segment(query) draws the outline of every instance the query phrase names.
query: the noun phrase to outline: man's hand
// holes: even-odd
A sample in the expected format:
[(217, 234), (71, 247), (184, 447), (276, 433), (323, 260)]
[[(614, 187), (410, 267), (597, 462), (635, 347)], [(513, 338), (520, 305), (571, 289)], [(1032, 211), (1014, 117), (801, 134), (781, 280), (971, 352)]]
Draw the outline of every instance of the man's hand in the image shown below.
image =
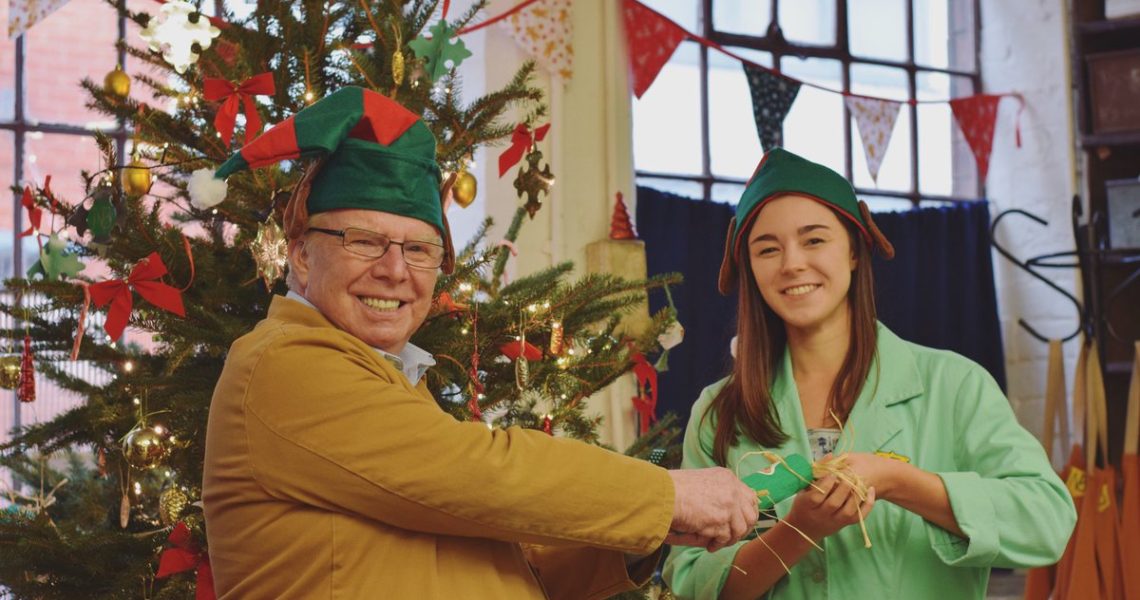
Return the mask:
[(688, 546), (702, 546), (713, 552), (734, 543), (744, 536), (755, 524), (759, 516), (757, 494), (726, 468), (706, 468), (702, 469), (668, 471), (674, 482), (675, 494), (674, 512), (667, 543)]

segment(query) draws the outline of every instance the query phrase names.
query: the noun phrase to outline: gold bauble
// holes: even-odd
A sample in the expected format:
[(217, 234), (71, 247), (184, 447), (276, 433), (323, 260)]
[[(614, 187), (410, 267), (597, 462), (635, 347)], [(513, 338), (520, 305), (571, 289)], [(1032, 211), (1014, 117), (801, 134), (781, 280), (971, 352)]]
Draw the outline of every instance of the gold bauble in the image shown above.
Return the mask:
[(8, 355), (0, 357), (0, 388), (11, 390), (17, 388), (20, 382), (21, 358), (19, 355)]
[(113, 96), (120, 99), (124, 99), (128, 97), (130, 91), (131, 81), (129, 76), (118, 67), (107, 74), (104, 79), (104, 91)]
[(149, 469), (160, 465), (164, 459), (168, 456), (170, 451), (165, 439), (153, 428), (141, 426), (130, 431), (124, 439), (122, 449), (127, 462), (133, 467), (140, 469)]
[(133, 197), (137, 196), (141, 196), (147, 193), (151, 186), (151, 176), (150, 171), (142, 161), (136, 158), (131, 161), (129, 165), (122, 170), (122, 190), (128, 195)]
[(452, 188), (453, 196), (457, 204), (464, 208), (468, 207), (474, 200), (477, 193), (477, 181), (475, 177), (465, 170), (460, 170), (457, 175)]
[(159, 500), (159, 513), (163, 524), (169, 526), (174, 524), (178, 519), (189, 502), (188, 496), (181, 490), (174, 486), (166, 488), (160, 495)]

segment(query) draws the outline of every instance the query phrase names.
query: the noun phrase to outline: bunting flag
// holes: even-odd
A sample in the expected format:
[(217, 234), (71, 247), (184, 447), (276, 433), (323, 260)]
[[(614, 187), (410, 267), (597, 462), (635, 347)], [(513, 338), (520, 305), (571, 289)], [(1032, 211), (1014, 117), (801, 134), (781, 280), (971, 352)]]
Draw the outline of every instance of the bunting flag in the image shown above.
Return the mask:
[(55, 11), (67, 4), (68, 0), (8, 0), (8, 39), (14, 39), (27, 31), (36, 24), (44, 20)]
[(782, 124), (792, 105), (801, 86), (800, 82), (786, 78), (761, 67), (742, 62), (751, 93), (754, 117), (762, 148), (765, 152), (782, 144)]
[(953, 113), (976, 159), (979, 181), (985, 182), (988, 171), (997, 111), (1002, 95), (982, 94), (968, 97), (953, 99), (949, 101)]
[(863, 144), (868, 168), (872, 178), (877, 186), (877, 177), (884, 157), (888, 147), (901, 106), (900, 102), (860, 96), (846, 96), (845, 101), (848, 109), (855, 118)]
[(511, 15), (503, 24), (517, 44), (549, 72), (567, 82), (571, 78), (573, 69), (572, 23), (571, 0), (540, 0)]
[(630, 68), (630, 76), (635, 96), (639, 99), (651, 85), (662, 68), (672, 55), (681, 41), (688, 37), (688, 33), (678, 25), (665, 17), (634, 0), (625, 0), (623, 6), (623, 15), (629, 54)]

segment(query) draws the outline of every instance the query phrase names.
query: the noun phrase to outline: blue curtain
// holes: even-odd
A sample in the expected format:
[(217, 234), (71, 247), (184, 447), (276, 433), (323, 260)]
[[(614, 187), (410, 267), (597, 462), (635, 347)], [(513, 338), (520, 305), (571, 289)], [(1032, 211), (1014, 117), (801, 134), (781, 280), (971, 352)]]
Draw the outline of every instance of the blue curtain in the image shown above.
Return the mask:
[[(927, 346), (952, 350), (971, 358), (987, 369), (1004, 389), (1005, 373), (988, 234), (989, 214), (985, 201), (875, 215), (876, 223), (896, 248), (897, 256), (892, 262), (876, 258), (874, 265), (879, 319), (903, 338)], [(658, 413), (675, 412), (684, 422), (702, 388), (729, 373), (731, 359), (728, 348), (735, 326), (735, 297), (720, 296), (715, 285), (722, 257), (724, 236), (735, 209), (723, 204), (698, 201), (640, 186), (637, 191), (637, 230), (646, 245), (649, 274), (681, 272), (685, 283), (671, 290), (685, 333), (684, 342), (670, 353), (668, 371), (660, 375)], [(651, 294), (650, 310), (657, 311), (667, 303), (663, 294)]]

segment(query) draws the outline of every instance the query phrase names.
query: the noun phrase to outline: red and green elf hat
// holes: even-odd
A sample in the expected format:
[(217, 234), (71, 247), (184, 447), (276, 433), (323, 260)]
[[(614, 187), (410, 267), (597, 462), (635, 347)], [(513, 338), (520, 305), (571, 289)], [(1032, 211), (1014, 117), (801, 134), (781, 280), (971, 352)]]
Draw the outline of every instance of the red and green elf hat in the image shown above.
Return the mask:
[(224, 198), (226, 177), (240, 171), (300, 158), (326, 158), (320, 170), (312, 179), (306, 205), (309, 215), (339, 209), (362, 209), (382, 211), (419, 219), (432, 225), (443, 235), (447, 236), (440, 199), (441, 174), (435, 159), (436, 139), (419, 116), (384, 95), (351, 85), (338, 90), (274, 126), (245, 146), (208, 176), (212, 181), (203, 182), (198, 172), (193, 175), (189, 187), (194, 206), (201, 208), (212, 206)]
[(718, 287), (722, 294), (728, 294), (734, 289), (737, 279), (736, 259), (745, 236), (756, 216), (767, 202), (783, 195), (794, 194), (811, 198), (835, 210), (854, 224), (868, 246), (879, 249), (883, 256), (889, 259), (894, 257), (894, 248), (874, 224), (866, 203), (857, 199), (853, 187), (844, 177), (827, 167), (808, 160), (778, 146), (767, 152), (762, 158), (739, 201), (734, 218), (730, 222), (722, 265), (720, 270)]

